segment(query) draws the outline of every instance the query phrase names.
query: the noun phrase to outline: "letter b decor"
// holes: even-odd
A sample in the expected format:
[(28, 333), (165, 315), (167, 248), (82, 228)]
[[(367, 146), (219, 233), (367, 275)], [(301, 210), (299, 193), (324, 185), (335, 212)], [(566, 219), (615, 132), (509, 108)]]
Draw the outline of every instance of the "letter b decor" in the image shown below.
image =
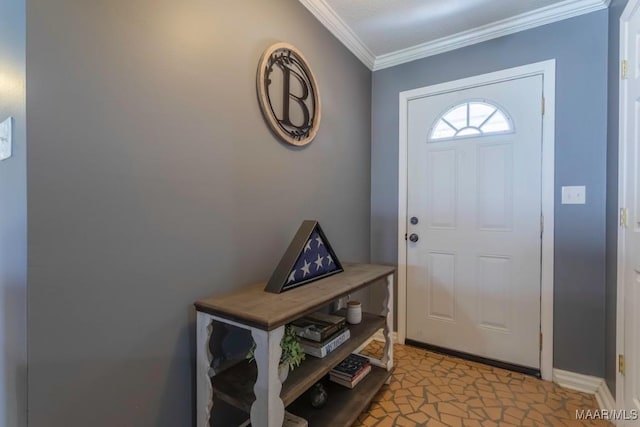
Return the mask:
[(287, 143), (298, 146), (303, 146), (311, 142), (316, 135), (320, 124), (321, 113), (320, 98), (315, 78), (301, 52), (292, 45), (285, 43), (276, 43), (268, 48), (263, 54), (259, 63), (256, 82), (259, 103), (263, 114), (267, 122), (274, 133)]

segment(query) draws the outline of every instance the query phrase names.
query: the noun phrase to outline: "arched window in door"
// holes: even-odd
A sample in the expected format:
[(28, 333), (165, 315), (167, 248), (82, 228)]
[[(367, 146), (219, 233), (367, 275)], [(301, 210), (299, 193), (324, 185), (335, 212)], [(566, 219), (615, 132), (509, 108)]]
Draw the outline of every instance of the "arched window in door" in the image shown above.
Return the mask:
[(490, 101), (482, 100), (470, 100), (456, 105), (449, 109), (437, 119), (429, 134), (428, 142), (434, 142), (469, 137), (474, 137), (497, 134), (512, 133), (514, 130), (513, 121), (507, 112)]

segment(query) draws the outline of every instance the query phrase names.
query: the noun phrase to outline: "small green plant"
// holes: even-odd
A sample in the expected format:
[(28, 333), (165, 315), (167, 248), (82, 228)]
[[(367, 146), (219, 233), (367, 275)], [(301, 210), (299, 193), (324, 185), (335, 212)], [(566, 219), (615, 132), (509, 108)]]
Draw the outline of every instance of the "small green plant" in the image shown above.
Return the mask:
[[(305, 359), (305, 355), (298, 341), (296, 334), (291, 326), (287, 326), (281, 342), (282, 353), (280, 359), (280, 364), (284, 364), (288, 366), (290, 370), (292, 370), (300, 365), (301, 361)], [(255, 353), (256, 345), (254, 341), (246, 356), (250, 361), (255, 361)]]

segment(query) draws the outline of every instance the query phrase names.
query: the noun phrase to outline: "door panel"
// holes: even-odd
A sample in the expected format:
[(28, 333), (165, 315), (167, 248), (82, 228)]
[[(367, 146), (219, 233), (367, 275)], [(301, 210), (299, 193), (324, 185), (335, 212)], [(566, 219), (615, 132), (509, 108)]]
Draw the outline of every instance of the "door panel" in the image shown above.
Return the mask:
[(481, 145), (478, 150), (478, 189), (477, 193), (478, 225), (480, 230), (491, 231), (510, 231), (512, 223), (513, 201), (513, 150), (511, 144)]
[(444, 150), (434, 150), (428, 160), (427, 168), (429, 188), (425, 213), (430, 227), (440, 229), (447, 228), (451, 229), (456, 227), (456, 208), (457, 168), (456, 163), (457, 153), (455, 149), (448, 149)]
[[(542, 77), (538, 75), (410, 100), (408, 110), (408, 217), (418, 217), (418, 224), (407, 223), (407, 232), (418, 234), (419, 241), (407, 243), (407, 338), (417, 341), (528, 367), (539, 368), (541, 240), (540, 220), (541, 204)], [(511, 118), (514, 131), (477, 136), (480, 132), (471, 128), (463, 130), (464, 138), (454, 139), (447, 123), (440, 122), (436, 131), (446, 136), (438, 141), (429, 139), (434, 124), (445, 110), (461, 113), (450, 128), (486, 123), (499, 128), (498, 114), (484, 119), (472, 114), (474, 110), (482, 112), (476, 101), (484, 100), (501, 108)], [(469, 101), (465, 120), (463, 108), (451, 108)]]
[(487, 255), (478, 257), (478, 277), (477, 277), (479, 292), (478, 298), (479, 306), (479, 325), (486, 328), (498, 329), (504, 332), (510, 332), (512, 302), (510, 297), (512, 277), (511, 273), (512, 265), (512, 261), (510, 257), (502, 256), (492, 256)]
[(455, 253), (440, 253), (430, 252), (428, 260), (428, 282), (427, 287), (429, 291), (427, 301), (429, 309), (429, 317), (438, 320), (455, 321), (455, 302), (453, 296), (455, 293)]

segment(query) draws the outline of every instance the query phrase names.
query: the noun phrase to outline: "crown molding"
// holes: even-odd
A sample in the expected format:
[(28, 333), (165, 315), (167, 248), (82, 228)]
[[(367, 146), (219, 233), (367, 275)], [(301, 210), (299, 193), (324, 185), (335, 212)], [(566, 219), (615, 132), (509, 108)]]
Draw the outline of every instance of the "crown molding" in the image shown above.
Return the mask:
[(605, 9), (609, 6), (610, 0), (567, 0), (562, 2), (518, 15), (446, 37), (376, 57), (373, 69), (374, 71), (442, 53), (518, 32), (567, 19), (599, 10)]
[(376, 57), (372, 52), (355, 33), (324, 0), (299, 0), (336, 38), (340, 41), (362, 62), (370, 69), (373, 70), (374, 64)]
[(471, 45), (518, 32), (596, 11), (608, 8), (611, 0), (568, 0), (528, 12), (449, 36), (382, 55), (376, 56), (341, 18), (325, 0), (299, 0), (316, 18), (362, 62), (371, 70), (376, 71)]

